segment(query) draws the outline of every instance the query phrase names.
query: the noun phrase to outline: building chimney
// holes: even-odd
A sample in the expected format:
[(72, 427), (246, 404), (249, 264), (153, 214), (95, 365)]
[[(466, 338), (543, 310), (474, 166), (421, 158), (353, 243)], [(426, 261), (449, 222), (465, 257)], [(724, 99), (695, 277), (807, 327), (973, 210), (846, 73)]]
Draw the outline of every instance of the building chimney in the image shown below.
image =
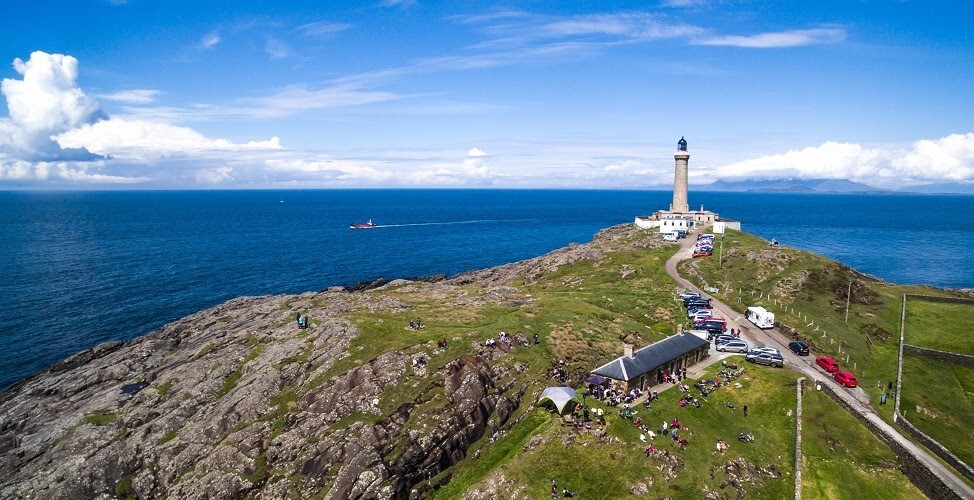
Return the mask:
[(624, 343), (623, 346), (624, 356), (631, 358), (634, 358), (634, 354), (633, 345)]

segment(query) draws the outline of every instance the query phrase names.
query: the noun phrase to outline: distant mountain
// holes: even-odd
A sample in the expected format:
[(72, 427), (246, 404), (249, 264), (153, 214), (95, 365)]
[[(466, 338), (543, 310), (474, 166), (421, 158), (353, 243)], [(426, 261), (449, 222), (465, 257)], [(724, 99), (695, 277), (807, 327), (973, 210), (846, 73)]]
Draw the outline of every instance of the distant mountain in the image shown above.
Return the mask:
[(970, 183), (948, 182), (936, 183), (921, 185), (906, 186), (897, 190), (897, 192), (927, 194), (959, 194), (974, 195), (974, 184)]
[(871, 186), (866, 184), (843, 179), (749, 179), (740, 181), (718, 180), (711, 184), (697, 185), (692, 187), (699, 190), (716, 191), (759, 192), (821, 193), (881, 193), (890, 191)]

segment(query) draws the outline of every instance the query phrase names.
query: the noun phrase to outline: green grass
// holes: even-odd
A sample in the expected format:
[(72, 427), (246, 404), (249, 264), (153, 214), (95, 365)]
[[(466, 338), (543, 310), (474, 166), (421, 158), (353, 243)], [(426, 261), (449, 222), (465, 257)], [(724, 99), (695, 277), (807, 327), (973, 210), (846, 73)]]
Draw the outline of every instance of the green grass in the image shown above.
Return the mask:
[(231, 372), (224, 378), (224, 383), (218, 391), (216, 397), (219, 398), (227, 394), (236, 387), (239, 381), (242, 376), (242, 372), (238, 369)]
[(158, 445), (164, 444), (170, 441), (176, 437), (178, 433), (178, 429), (174, 429), (169, 431), (157, 441)]
[(891, 499), (922, 499), (926, 497), (899, 471), (897, 458), (894, 452), (865, 428), (851, 415), (821, 391), (814, 391), (814, 385), (806, 385), (803, 401), (803, 494), (805, 498), (851, 499), (859, 500), (870, 499), (882, 500)]
[(81, 423), (84, 424), (92, 424), (96, 426), (104, 426), (109, 425), (115, 422), (118, 416), (117, 413), (103, 410), (90, 413), (84, 416)]
[(131, 475), (125, 475), (117, 482), (115, 487), (115, 491), (118, 497), (129, 499), (127, 498), (136, 498), (136, 496), (131, 490), (132, 481), (133, 479)]
[(939, 442), (967, 464), (974, 464), (974, 411), (974, 372), (971, 368), (939, 361), (930, 358), (905, 354), (903, 361), (903, 391), (901, 397), (901, 411), (911, 423), (923, 432)]
[(173, 384), (171, 380), (169, 380), (164, 383), (159, 385), (156, 389), (159, 396), (163, 398), (167, 396)]
[[(638, 416), (654, 428), (676, 417), (689, 431), (682, 434), (692, 443), (683, 451), (671, 439), (660, 436), (653, 443), (656, 448), (678, 456), (685, 467), (675, 470), (676, 477), (667, 483), (659, 469), (662, 459), (645, 457), (637, 428), (630, 421), (617, 416), (618, 408), (607, 408), (607, 439), (588, 433), (577, 434), (543, 409), (529, 409), (529, 417), (496, 445), (486, 446), (479, 461), (468, 458), (448, 486), (436, 494), (436, 498), (457, 498), (491, 472), (499, 472), (514, 483), (510, 490), (522, 491), (529, 497), (544, 498), (549, 490), (551, 479), (555, 479), (559, 487), (578, 492), (581, 498), (628, 498), (631, 485), (652, 478), (649, 497), (700, 498), (702, 491), (720, 490), (726, 497), (736, 497), (733, 487), (721, 488), (723, 464), (740, 457), (759, 467), (775, 467), (780, 475), (776, 478), (767, 477), (742, 485), (748, 498), (784, 498), (793, 490), (794, 436), (794, 387), (796, 374), (790, 371), (749, 366), (747, 374), (736, 380), (742, 387), (728, 386), (717, 390), (704, 400), (702, 408), (680, 407), (676, 403), (681, 394), (673, 388), (664, 392), (651, 410), (640, 408)], [(755, 432), (758, 443), (744, 444), (737, 441), (736, 435), (745, 429)], [(713, 449), (720, 438), (732, 446), (724, 455), (717, 455)], [(539, 442), (531, 450), (523, 449), (533, 438)], [(749, 405), (749, 416), (744, 418), (741, 409), (744, 404)], [(734, 403), (736, 410), (725, 407), (728, 402)]]
[(254, 484), (261, 484), (268, 478), (267, 456), (264, 454), (259, 454), (255, 460), (255, 469), (251, 472), (244, 474), (243, 477)]
[(908, 297), (907, 301), (906, 318), (905, 343), (940, 350), (970, 355), (974, 355), (974, 335), (971, 335), (971, 326), (974, 315), (974, 304), (944, 303), (934, 302)]

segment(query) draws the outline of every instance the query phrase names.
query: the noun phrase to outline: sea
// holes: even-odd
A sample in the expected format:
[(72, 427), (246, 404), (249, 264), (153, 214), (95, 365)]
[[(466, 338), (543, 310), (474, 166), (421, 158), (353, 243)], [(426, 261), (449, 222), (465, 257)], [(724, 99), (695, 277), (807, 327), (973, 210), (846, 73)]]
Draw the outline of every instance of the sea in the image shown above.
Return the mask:
[[(167, 323), (235, 297), (306, 292), (374, 280), (456, 274), (537, 256), (572, 243), (589, 242), (597, 231), (668, 206), (672, 193), (660, 191), (538, 190), (334, 190), (260, 191), (56, 192), (0, 191), (0, 390), (72, 354), (107, 341), (125, 341), (154, 330)], [(766, 193), (690, 192), (690, 202), (741, 222), (744, 230), (782, 244), (822, 254), (887, 281), (953, 288), (974, 288), (974, 196), (794, 194)], [(378, 228), (352, 231), (349, 224), (372, 219)]]

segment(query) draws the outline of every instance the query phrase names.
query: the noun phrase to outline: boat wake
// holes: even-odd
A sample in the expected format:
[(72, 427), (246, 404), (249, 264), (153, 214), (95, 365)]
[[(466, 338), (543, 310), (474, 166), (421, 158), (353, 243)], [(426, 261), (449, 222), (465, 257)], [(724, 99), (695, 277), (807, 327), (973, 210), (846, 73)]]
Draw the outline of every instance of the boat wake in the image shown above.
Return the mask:
[(434, 222), (416, 223), (394, 224), (385, 224), (375, 225), (374, 228), (408, 227), (413, 226), (426, 226), (449, 225), (476, 224), (480, 223), (511, 222), (535, 221), (540, 219), (483, 219), (479, 220), (456, 221), (448, 222)]

